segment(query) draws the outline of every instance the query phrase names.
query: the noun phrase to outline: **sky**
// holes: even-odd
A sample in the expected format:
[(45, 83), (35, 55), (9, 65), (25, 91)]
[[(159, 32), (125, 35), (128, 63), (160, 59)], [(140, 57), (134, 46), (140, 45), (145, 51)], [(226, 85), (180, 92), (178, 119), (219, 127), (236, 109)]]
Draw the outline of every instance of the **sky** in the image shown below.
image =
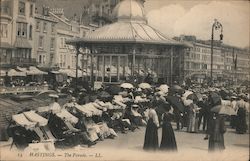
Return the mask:
[[(147, 0), (145, 4), (145, 9), (149, 24), (157, 29), (166, 35), (170, 37), (178, 36), (182, 34), (189, 35), (193, 35), (200, 39), (206, 40), (211, 39), (211, 35), (212, 25), (215, 18), (221, 23), (223, 27), (224, 43), (241, 47), (249, 47), (250, 30), (250, 1), (243, 1), (237, 0), (231, 1), (219, 0), (221, 1), (191, 0)], [(218, 39), (219, 40), (220, 31), (215, 31), (215, 40)]]
[[(144, 5), (149, 25), (157, 29), (164, 34), (169, 37), (179, 36), (182, 34), (193, 35), (200, 39), (206, 40), (211, 39), (211, 30), (214, 19), (217, 19), (223, 26), (224, 43), (240, 47), (249, 47), (250, 27), (250, 1), (246, 0), (176, 0), (146, 0)], [(53, 8), (54, 7), (64, 7), (66, 16), (72, 17), (74, 13), (80, 14), (83, 6), (86, 0), (37, 0), (37, 4), (41, 6), (44, 4), (48, 5)], [(218, 30), (215, 34), (215, 40), (220, 38), (219, 37), (220, 34)]]

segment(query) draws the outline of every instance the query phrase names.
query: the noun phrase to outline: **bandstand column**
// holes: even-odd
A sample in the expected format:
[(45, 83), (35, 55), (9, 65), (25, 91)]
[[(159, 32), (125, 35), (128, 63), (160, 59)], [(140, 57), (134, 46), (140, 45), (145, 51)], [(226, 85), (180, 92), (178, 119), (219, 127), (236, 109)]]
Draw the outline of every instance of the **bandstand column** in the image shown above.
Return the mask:
[[(91, 61), (90, 59), (91, 63), (91, 72), (90, 81), (93, 88), (94, 85), (94, 78), (93, 80), (94, 76), (93, 71), (94, 70), (93, 65), (93, 51), (91, 48), (91, 53), (90, 57)], [(87, 67), (88, 69), (88, 66)]]
[(120, 81), (120, 56), (118, 56), (117, 69), (117, 80)]
[(103, 54), (102, 57), (102, 61), (103, 65), (102, 76), (102, 82), (104, 82), (105, 70), (105, 58)]
[(96, 68), (95, 77), (95, 81), (97, 81), (99, 76), (99, 57), (97, 56), (95, 56), (96, 62)]
[(138, 67), (138, 75), (140, 75), (140, 57), (138, 55), (137, 61), (138, 59), (138, 65), (137, 63)]
[(171, 47), (170, 56), (170, 85), (172, 85), (173, 79), (173, 57), (174, 47)]
[(110, 69), (109, 74), (109, 82), (111, 82), (111, 74), (112, 60), (112, 55), (110, 55), (110, 59), (109, 66)]
[(135, 46), (133, 50), (133, 54), (132, 67), (132, 74), (134, 80), (135, 65), (135, 53), (136, 55)]

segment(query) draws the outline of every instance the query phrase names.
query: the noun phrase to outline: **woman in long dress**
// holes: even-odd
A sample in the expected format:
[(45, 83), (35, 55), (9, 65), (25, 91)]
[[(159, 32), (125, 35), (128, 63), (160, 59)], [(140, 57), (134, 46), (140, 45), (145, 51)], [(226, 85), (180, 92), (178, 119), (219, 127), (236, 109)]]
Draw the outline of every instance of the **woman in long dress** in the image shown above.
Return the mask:
[(198, 107), (197, 105), (192, 103), (192, 104), (189, 105), (188, 114), (188, 123), (187, 132), (196, 133), (198, 132), (198, 115), (197, 117), (198, 111)]
[(157, 114), (155, 110), (155, 107), (151, 104), (148, 111), (148, 120), (145, 135), (144, 144), (143, 149), (146, 150), (157, 150), (159, 148), (158, 139), (158, 132), (159, 122)]
[(238, 134), (242, 134), (246, 133), (247, 129), (246, 116), (246, 109), (243, 107), (239, 107), (239, 110), (238, 108), (236, 119), (237, 117), (236, 124), (236, 131)]
[(169, 112), (171, 108), (170, 105), (166, 105), (165, 109), (166, 111), (167, 112), (163, 113), (162, 124), (162, 138), (160, 146), (161, 151), (162, 150), (173, 151), (177, 151), (177, 146), (175, 136), (171, 123), (172, 117), (173, 117), (171, 113)]
[(210, 123), (208, 127), (209, 139), (209, 145), (208, 149), (210, 152), (215, 151), (221, 151), (225, 149), (224, 140), (224, 134), (226, 131), (225, 124), (223, 116), (220, 115), (216, 113), (214, 113), (212, 118), (210, 119)]

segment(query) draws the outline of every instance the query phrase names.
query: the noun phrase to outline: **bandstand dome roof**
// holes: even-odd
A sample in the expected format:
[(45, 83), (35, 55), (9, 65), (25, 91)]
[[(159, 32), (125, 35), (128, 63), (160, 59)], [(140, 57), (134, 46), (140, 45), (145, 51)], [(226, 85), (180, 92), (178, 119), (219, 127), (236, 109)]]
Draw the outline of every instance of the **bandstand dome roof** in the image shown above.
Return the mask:
[(133, 0), (123, 0), (114, 8), (113, 13), (114, 18), (118, 20), (130, 20), (141, 21), (145, 22), (146, 20), (145, 12), (143, 7), (141, 3)]
[(88, 33), (85, 37), (71, 40), (67, 41), (68, 44), (91, 43), (135, 43), (154, 44), (177, 45), (184, 45), (179, 42), (167, 37), (163, 34), (154, 28), (148, 25), (143, 6), (139, 0), (123, 0), (114, 8), (113, 15), (116, 21), (113, 23), (99, 28), (92, 32)]

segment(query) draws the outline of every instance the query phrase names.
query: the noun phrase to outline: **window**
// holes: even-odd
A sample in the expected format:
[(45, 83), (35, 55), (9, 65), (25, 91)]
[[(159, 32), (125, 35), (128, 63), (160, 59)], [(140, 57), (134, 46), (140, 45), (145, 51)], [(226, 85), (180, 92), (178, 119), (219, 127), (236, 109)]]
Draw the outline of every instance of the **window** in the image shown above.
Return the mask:
[(17, 35), (18, 37), (22, 37), (26, 38), (27, 36), (27, 24), (25, 23), (17, 23)]
[(46, 58), (44, 54), (43, 57), (43, 64), (45, 64)]
[(66, 42), (65, 44), (66, 39), (65, 37), (63, 42), (64, 44), (64, 48), (68, 47), (67, 46)]
[(202, 64), (202, 69), (207, 69), (207, 64)]
[(36, 30), (40, 30), (40, 21), (37, 21), (36, 24)]
[(8, 36), (8, 31), (7, 24), (0, 24), (0, 37), (5, 38)]
[(22, 26), (21, 28), (21, 23), (17, 23), (17, 36), (19, 37), (21, 34)]
[(51, 32), (54, 33), (55, 31), (55, 24), (52, 23), (51, 26)]
[(33, 17), (33, 4), (30, 4), (30, 17)]
[(47, 32), (47, 23), (45, 21), (43, 27), (43, 32)]
[(30, 25), (29, 30), (29, 39), (32, 39), (32, 32), (33, 28), (32, 25)]
[(52, 64), (53, 63), (54, 55), (53, 53), (50, 53), (50, 64)]
[(53, 51), (55, 43), (55, 38), (51, 38), (50, 46), (50, 50), (51, 48)]
[(60, 38), (60, 47), (63, 48), (64, 46), (64, 38)]
[(60, 56), (60, 67), (62, 67), (62, 61), (63, 63), (62, 57), (62, 53)]
[(22, 33), (22, 37), (27, 37), (27, 24), (23, 23)]
[(19, 12), (18, 10), (19, 14), (20, 15), (25, 15), (25, 2), (19, 1)]
[(82, 37), (83, 37), (87, 34), (86, 33), (84, 30), (82, 33)]
[(39, 48), (43, 48), (43, 36), (40, 36), (39, 39), (39, 45), (38, 43)]
[(39, 63), (42, 63), (42, 55), (39, 55), (39, 61), (38, 59)]
[(66, 65), (66, 61), (65, 63), (66, 59), (66, 55), (64, 55), (63, 67), (67, 66)]

